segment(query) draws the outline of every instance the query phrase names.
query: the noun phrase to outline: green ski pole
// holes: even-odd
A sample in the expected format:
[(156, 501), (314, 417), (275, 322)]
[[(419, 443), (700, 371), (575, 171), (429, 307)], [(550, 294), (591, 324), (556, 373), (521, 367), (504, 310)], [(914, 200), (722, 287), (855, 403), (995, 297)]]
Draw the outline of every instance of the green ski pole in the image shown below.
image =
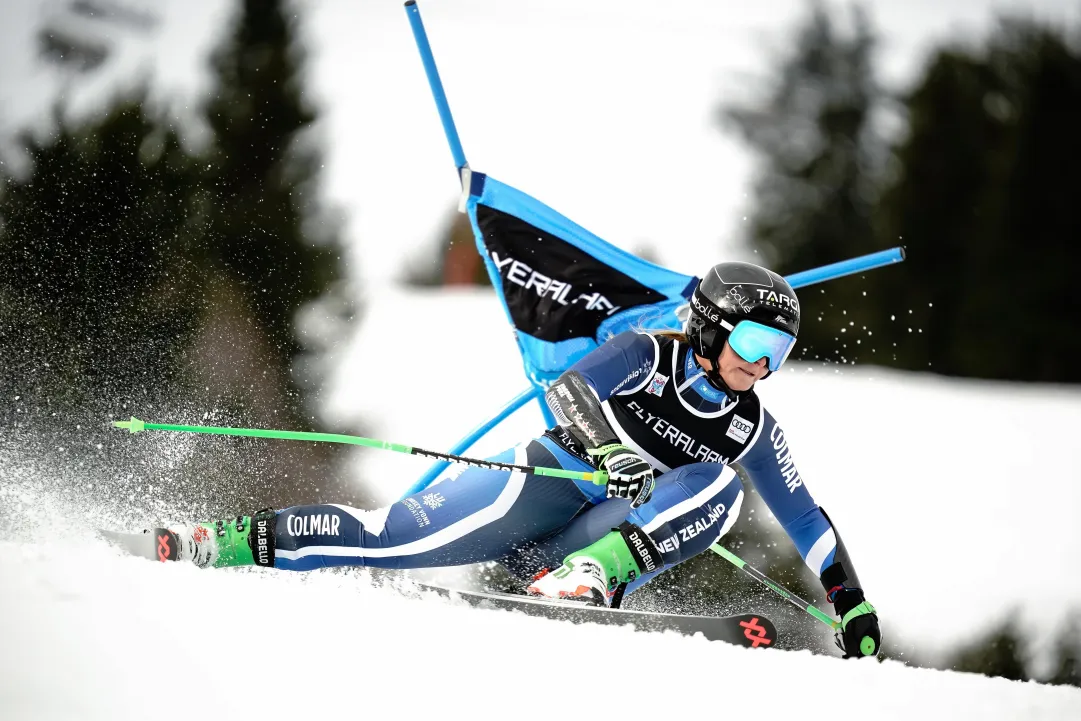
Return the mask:
[(517, 471), (543, 476), (589, 481), (596, 485), (606, 485), (607, 473), (603, 471), (581, 472), (534, 466), (526, 466), (472, 458), (426, 450), (420, 448), (357, 436), (337, 434), (260, 429), (162, 424), (145, 422), (132, 416), (131, 421), (114, 421), (112, 425), (118, 428), (126, 429), (133, 434), (148, 430), (157, 430), (205, 434), (350, 444), (459, 463), (470, 466), (488, 469)]
[(839, 630), (841, 624), (815, 606), (792, 593), (751, 566), (719, 544), (713, 544), (710, 549), (788, 601), (828, 626), (835, 631)]

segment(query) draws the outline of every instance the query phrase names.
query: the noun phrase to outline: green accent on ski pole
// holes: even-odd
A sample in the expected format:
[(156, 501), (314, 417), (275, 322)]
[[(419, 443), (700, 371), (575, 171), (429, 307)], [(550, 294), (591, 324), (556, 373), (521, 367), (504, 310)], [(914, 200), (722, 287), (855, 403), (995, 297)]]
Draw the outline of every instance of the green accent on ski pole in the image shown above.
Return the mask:
[(835, 620), (812, 604), (802, 599), (770, 579), (759, 571), (719, 544), (712, 544), (710, 549), (782, 597), (803, 610), (813, 617), (835, 630), (842, 627), (841, 623)]
[(132, 417), (130, 421), (113, 421), (114, 427), (128, 429), (132, 435), (133, 434), (141, 432), (145, 429), (144, 422), (134, 417)]
[(607, 473), (603, 471), (583, 472), (552, 468), (524, 466), (500, 462), (468, 458), (365, 437), (339, 434), (225, 427), (164, 424), (146, 422), (132, 416), (131, 421), (113, 421), (114, 426), (136, 433), (146, 430), (154, 430), (275, 439), (343, 443), (457, 462), (476, 467), (527, 472), (536, 475), (587, 481), (600, 485), (606, 484), (608, 479)]
[(590, 481), (595, 485), (606, 485), (608, 480), (608, 473), (604, 471), (585, 472), (585, 473), (555, 468), (537, 467), (532, 467), (530, 472), (536, 475), (541, 476), (556, 477), (577, 480), (586, 480)]
[(730, 562), (738, 568), (744, 570), (747, 564), (737, 556), (733, 554), (724, 547), (719, 544), (715, 544), (710, 547), (710, 549)]
[(206, 434), (277, 439), (344, 443), (408, 453), (413, 453), (412, 447), (363, 437), (337, 434), (260, 429), (164, 424), (145, 422), (132, 416), (131, 421), (117, 421), (112, 424), (119, 428), (128, 428), (133, 434), (145, 430), (158, 430)]

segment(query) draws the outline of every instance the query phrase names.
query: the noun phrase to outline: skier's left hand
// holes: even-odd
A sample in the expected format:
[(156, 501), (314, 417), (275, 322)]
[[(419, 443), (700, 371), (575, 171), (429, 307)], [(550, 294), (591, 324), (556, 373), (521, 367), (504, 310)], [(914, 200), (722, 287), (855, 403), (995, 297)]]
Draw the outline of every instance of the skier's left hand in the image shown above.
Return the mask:
[(855, 588), (842, 588), (835, 593), (832, 599), (836, 612), (841, 618), (841, 626), (837, 634), (838, 645), (844, 652), (844, 658), (871, 656), (877, 656), (881, 646), (881, 633), (876, 612), (873, 606), (865, 600), (862, 590)]

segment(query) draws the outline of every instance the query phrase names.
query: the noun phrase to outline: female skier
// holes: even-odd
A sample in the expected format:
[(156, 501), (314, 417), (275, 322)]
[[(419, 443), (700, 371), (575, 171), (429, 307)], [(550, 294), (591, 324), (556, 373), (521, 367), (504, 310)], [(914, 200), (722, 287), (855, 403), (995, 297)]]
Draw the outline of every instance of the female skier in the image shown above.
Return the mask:
[(526, 580), (530, 594), (605, 604), (620, 587), (629, 593), (665, 570), (706, 550), (733, 527), (745, 494), (732, 465), (739, 463), (820, 582), (842, 623), (841, 642), (847, 656), (877, 655), (880, 644), (878, 618), (864, 593), (846, 549), (827, 514), (814, 502), (793, 462), (784, 432), (753, 391), (754, 384), (782, 367), (796, 341), (800, 316), (796, 294), (781, 276), (753, 264), (728, 262), (713, 266), (692, 295), (685, 332), (626, 332), (614, 337), (576, 363), (553, 383), (545, 396), (559, 426), (492, 459), (509, 463), (608, 473), (607, 486), (516, 472), (466, 467), (428, 489), (380, 510), (366, 511), (335, 504), (307, 505), (173, 530), (177, 558), (206, 566), (258, 565), (297, 570), (340, 565), (409, 568), (458, 565), (497, 560)]

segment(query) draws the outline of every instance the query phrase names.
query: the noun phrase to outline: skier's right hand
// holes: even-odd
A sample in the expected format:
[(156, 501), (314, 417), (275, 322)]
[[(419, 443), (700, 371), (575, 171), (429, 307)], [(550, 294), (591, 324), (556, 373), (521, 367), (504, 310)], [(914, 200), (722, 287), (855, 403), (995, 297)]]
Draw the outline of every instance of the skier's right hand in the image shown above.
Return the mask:
[(608, 472), (607, 489), (607, 498), (615, 497), (632, 499), (631, 507), (636, 508), (647, 502), (652, 494), (655, 483), (651, 466), (635, 452), (626, 446), (618, 443), (609, 443), (596, 448), (587, 449), (589, 454), (598, 459), (597, 468)]

